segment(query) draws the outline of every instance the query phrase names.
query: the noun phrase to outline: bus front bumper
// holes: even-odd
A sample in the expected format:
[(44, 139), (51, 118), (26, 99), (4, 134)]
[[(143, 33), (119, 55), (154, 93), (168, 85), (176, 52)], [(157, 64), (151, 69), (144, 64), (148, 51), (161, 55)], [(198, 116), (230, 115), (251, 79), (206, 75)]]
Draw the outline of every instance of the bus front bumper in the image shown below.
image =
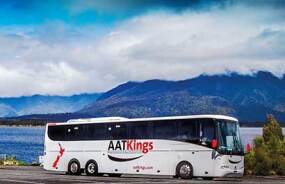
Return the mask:
[(243, 177), (244, 173), (244, 168), (240, 169), (234, 170), (224, 170), (220, 173), (221, 175), (221, 177)]

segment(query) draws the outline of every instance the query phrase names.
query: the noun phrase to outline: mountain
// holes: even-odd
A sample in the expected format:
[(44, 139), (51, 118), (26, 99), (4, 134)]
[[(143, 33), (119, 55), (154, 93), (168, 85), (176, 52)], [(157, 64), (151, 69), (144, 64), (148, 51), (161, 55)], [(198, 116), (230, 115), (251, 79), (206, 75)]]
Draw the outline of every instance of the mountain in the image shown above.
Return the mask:
[(238, 118), (242, 121), (264, 121), (267, 113), (274, 114), (277, 119), (281, 121), (285, 121), (285, 77), (279, 78), (268, 72), (258, 72), (252, 75), (242, 75), (235, 73), (224, 75), (216, 75), (212, 76), (202, 75), (195, 78), (179, 81), (150, 80), (143, 82), (128, 82), (117, 87), (101, 95), (96, 102), (90, 104), (77, 113), (98, 117), (101, 116), (108, 116), (141, 117), (166, 116), (177, 115), (204, 114), (221, 114), (234, 116)]
[(16, 97), (12, 97), (0, 98), (0, 117), (10, 117), (27, 115), (32, 114), (41, 114), (60, 113), (73, 112), (77, 111), (81, 109), (85, 106), (91, 103), (95, 102), (100, 95), (99, 93), (94, 93), (92, 94), (83, 94), (68, 96), (60, 96), (38, 95), (28, 96)]

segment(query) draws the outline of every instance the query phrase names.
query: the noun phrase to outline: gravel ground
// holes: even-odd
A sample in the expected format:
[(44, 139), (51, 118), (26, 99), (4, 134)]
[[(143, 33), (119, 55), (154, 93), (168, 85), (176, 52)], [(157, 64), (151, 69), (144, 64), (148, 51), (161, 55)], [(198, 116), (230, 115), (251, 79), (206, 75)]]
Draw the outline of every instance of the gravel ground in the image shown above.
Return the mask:
[(211, 181), (208, 181), (197, 178), (190, 180), (186, 180), (176, 179), (167, 176), (163, 177), (159, 176), (148, 176), (128, 175), (124, 175), (118, 178), (105, 176), (99, 177), (91, 177), (83, 175), (77, 176), (65, 175), (65, 173), (53, 172), (46, 171), (39, 167), (34, 167), (30, 166), (24, 167), (0, 167), (0, 183), (6, 184), (17, 184), (21, 183), (26, 184), (39, 184), (43, 183), (48, 184), (69, 183), (67, 184), (90, 183), (105, 183), (112, 184), (110, 183), (123, 184), (127, 183), (144, 184), (157, 184), (164, 183), (162, 184), (189, 183), (228, 183), (232, 184), (237, 183), (249, 183), (253, 184), (258, 183), (272, 183), (276, 184), (281, 183), (285, 183), (285, 177), (244, 177), (240, 179), (221, 178), (217, 178)]

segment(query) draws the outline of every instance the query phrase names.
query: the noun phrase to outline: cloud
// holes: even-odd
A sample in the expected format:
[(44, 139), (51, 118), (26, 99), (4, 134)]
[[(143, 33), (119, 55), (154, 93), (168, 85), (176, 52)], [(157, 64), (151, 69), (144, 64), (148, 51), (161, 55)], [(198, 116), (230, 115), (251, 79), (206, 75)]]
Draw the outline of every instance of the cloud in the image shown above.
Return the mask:
[(242, 3), (229, 7), (213, 9), (201, 12), (186, 10), (176, 13), (162, 10), (149, 12), (117, 23), (115, 27), (105, 29), (97, 25), (72, 26), (61, 21), (51, 22), (35, 26), (5, 27), (0, 27), (0, 96), (12, 96), (36, 94), (72, 94), (76, 93), (105, 91), (121, 83), (132, 80), (145, 80), (155, 78), (173, 80), (177, 80), (194, 77), (204, 73), (209, 74), (219, 74), (231, 71), (247, 74), (260, 70), (267, 70), (279, 76), (283, 75), (285, 71), (285, 22), (280, 16), (284, 14), (282, 8), (275, 9), (262, 6), (257, 7)]

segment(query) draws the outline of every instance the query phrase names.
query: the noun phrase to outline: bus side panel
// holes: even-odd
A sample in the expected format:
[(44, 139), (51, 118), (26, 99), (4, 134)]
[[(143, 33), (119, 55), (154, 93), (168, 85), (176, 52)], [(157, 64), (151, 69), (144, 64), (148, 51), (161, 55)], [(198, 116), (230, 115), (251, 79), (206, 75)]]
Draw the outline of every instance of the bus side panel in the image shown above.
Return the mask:
[(46, 153), (44, 157), (44, 169), (49, 170), (59, 171), (63, 171), (62, 164), (64, 164), (65, 163), (64, 158), (66, 157), (66, 153), (60, 154), (60, 148), (58, 143), (54, 141), (48, 140), (46, 141), (45, 142), (46, 149), (45, 153)]
[(86, 159), (84, 152), (85, 148), (85, 142), (83, 141), (52, 141), (48, 140), (50, 141), (46, 141), (46, 153), (45, 158), (44, 169), (48, 170), (61, 171), (68, 171), (68, 165), (71, 160), (74, 159), (78, 160), (82, 169), (85, 167)]
[[(175, 141), (159, 141), (158, 145), (160, 145), (159, 148), (159, 152), (161, 152), (155, 158), (155, 159), (159, 158), (159, 160), (162, 159), (161, 161), (162, 165), (159, 166), (164, 168), (162, 169), (165, 170), (167, 168), (167, 175), (175, 175), (176, 173), (176, 168), (178, 164), (182, 161), (188, 161), (193, 167), (193, 175), (196, 176), (212, 176), (214, 173), (214, 161), (212, 158), (212, 149), (202, 146), (185, 142)], [(171, 148), (170, 150), (168, 149)]]
[[(194, 175), (199, 176), (204, 176), (206, 171), (211, 175), (212, 171), (210, 151), (204, 150), (204, 147), (182, 142), (169, 141), (157, 140), (159, 141), (154, 141), (155, 149), (135, 160), (126, 162), (117, 162), (109, 159), (107, 149), (108, 145), (108, 141), (98, 141), (84, 142), (80, 141), (68, 142), (59, 142), (51, 141), (47, 142), (47, 151), (46, 160), (44, 165), (47, 170), (67, 171), (68, 164), (70, 160), (75, 158), (80, 162), (81, 168), (84, 168), (87, 161), (91, 159), (97, 161), (99, 172), (106, 173), (126, 173), (137, 174), (135, 173), (148, 174), (175, 175), (177, 164), (181, 161), (187, 161), (192, 164), (194, 171)], [(115, 154), (116, 157), (123, 158), (128, 158), (136, 156), (138, 154)], [(60, 154), (60, 149), (64, 149), (63, 153), (58, 160), (56, 167), (52, 167)], [(59, 143), (62, 147), (60, 148)]]
[(141, 174), (147, 174), (170, 175), (176, 175), (176, 168), (179, 162), (183, 161), (187, 161), (191, 163), (193, 167), (194, 172), (194, 176), (212, 176), (214, 173), (214, 161), (211, 156), (212, 150), (208, 148), (193, 144), (183, 142), (162, 140), (154, 140), (154, 149), (140, 158), (134, 161), (129, 162), (129, 167), (127, 173), (136, 174), (140, 173)]
[(151, 174), (162, 175), (175, 175), (176, 165), (178, 164), (180, 155), (179, 157), (180, 152), (179, 151), (175, 145), (174, 146), (172, 145), (178, 142), (166, 140), (153, 140), (153, 150), (151, 150), (141, 158), (137, 160), (136, 165), (131, 165), (130, 167), (131, 173)]
[[(194, 151), (195, 157), (194, 161), (193, 162), (193, 168), (194, 172), (193, 175), (196, 176), (201, 176), (210, 177), (214, 176), (214, 165), (215, 161), (212, 158), (212, 150), (201, 150), (197, 151)], [(193, 153), (194, 152), (190, 153), (193, 154)]]
[[(214, 162), (211, 157), (212, 150), (208, 148), (193, 144), (178, 141), (158, 140), (153, 140), (154, 149), (145, 154), (139, 153), (120, 153), (120, 152), (109, 154), (108, 149), (109, 141), (64, 141), (58, 142), (48, 140), (50, 141), (46, 141), (46, 152), (44, 168), (48, 170), (63, 171), (67, 171), (69, 163), (71, 159), (77, 159), (80, 163), (82, 169), (84, 169), (87, 161), (92, 159), (96, 161), (98, 165), (98, 173), (118, 173), (141, 174), (176, 175), (176, 167), (179, 162), (183, 161), (187, 161), (192, 164), (194, 172), (194, 176), (214, 176), (213, 167)], [(119, 158), (133, 158), (141, 155), (141, 157), (137, 159), (125, 162), (121, 161), (114, 161), (109, 158), (109, 155)], [(56, 164), (54, 163), (58, 160)]]

